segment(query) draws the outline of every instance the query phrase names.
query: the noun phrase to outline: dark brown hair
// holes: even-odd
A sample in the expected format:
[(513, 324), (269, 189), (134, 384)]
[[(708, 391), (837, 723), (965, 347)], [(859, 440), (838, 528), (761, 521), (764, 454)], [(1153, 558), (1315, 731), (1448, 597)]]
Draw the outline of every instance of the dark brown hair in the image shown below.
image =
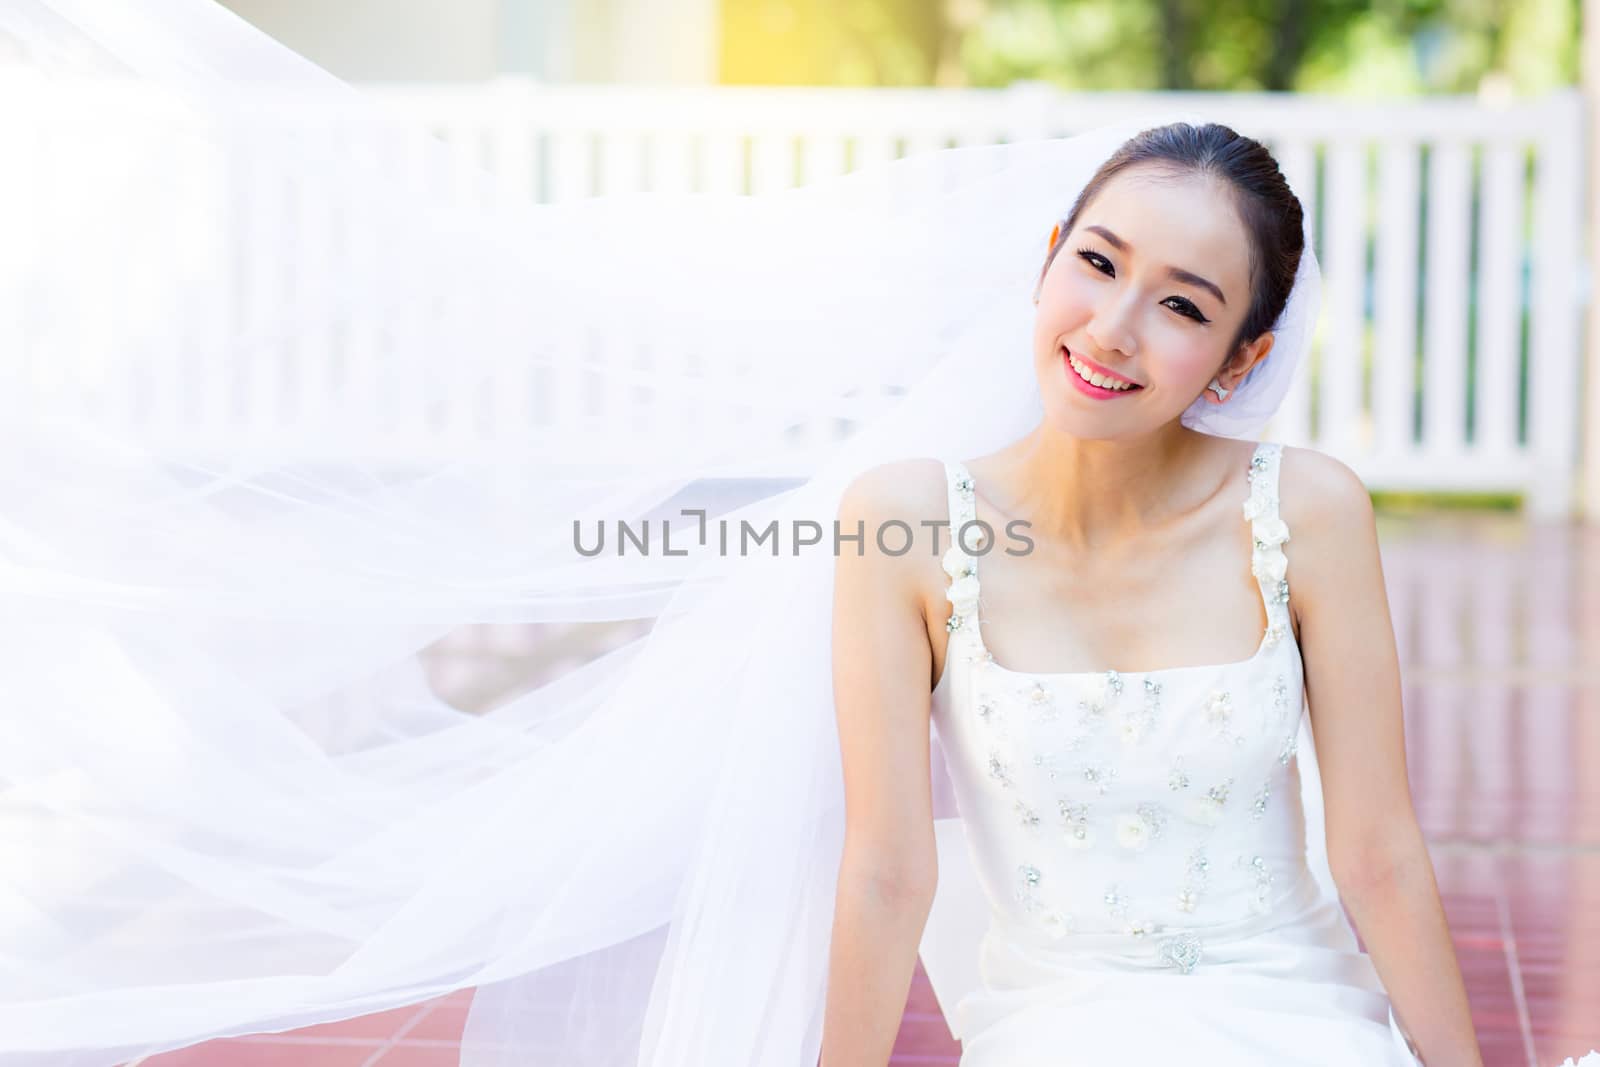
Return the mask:
[(1195, 174), (1222, 179), (1233, 192), (1235, 206), (1250, 238), (1251, 305), (1229, 349), (1229, 358), (1245, 343), (1272, 329), (1282, 313), (1294, 283), (1303, 250), (1303, 209), (1270, 152), (1259, 142), (1220, 124), (1175, 123), (1145, 130), (1123, 143), (1096, 171), (1077, 197), (1047, 258), (1041, 280), (1084, 209), (1113, 177), (1134, 166), (1151, 165), (1175, 175)]

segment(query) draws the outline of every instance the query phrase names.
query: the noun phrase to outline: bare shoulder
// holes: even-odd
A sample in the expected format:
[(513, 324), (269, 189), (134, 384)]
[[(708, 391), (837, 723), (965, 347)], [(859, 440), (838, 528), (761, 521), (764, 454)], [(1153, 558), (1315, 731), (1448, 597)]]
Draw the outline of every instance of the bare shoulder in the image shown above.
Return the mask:
[(874, 525), (896, 520), (907, 523), (918, 538), (913, 550), (898, 558), (932, 556), (932, 545), (921, 522), (946, 520), (948, 508), (944, 467), (941, 461), (929, 457), (891, 461), (863, 470), (846, 486), (840, 498), (839, 520), (865, 521), (868, 535), (866, 541), (869, 551), (876, 550)]
[[(840, 544), (839, 569), (843, 572), (870, 572), (872, 582), (881, 588), (890, 585), (916, 598), (921, 606), (928, 609), (936, 595), (943, 597), (938, 577), (942, 574), (937, 550), (949, 543), (949, 535), (925, 524), (948, 521), (947, 485), (943, 462), (933, 458), (915, 458), (892, 461), (863, 470), (842, 491), (836, 518), (842, 538), (862, 531), (860, 552), (852, 550), (850, 542)], [(905, 525), (885, 532), (881, 547), (877, 532), (895, 521)], [(909, 541), (909, 550), (899, 551)]]
[(1289, 564), (1292, 606), (1297, 619), (1304, 620), (1332, 601), (1363, 587), (1382, 582), (1374, 510), (1369, 490), (1356, 472), (1343, 461), (1315, 449), (1284, 446), (1279, 472), (1279, 513), (1291, 535), (1284, 548)]
[(1309, 538), (1325, 530), (1348, 532), (1371, 524), (1373, 511), (1369, 491), (1357, 473), (1341, 460), (1315, 449), (1284, 445), (1279, 472), (1280, 515), (1297, 539), (1303, 529)]
[(948, 533), (935, 542), (939, 527), (925, 524), (949, 519), (944, 464), (935, 458), (893, 461), (863, 471), (844, 488), (838, 508), (840, 546), (835, 568), (834, 613), (835, 643), (842, 641), (848, 650), (835, 653), (835, 663), (850, 663), (852, 655), (865, 654), (878, 675), (891, 674), (931, 686), (943, 647), (944, 592), (943, 573), (936, 546), (948, 544)]

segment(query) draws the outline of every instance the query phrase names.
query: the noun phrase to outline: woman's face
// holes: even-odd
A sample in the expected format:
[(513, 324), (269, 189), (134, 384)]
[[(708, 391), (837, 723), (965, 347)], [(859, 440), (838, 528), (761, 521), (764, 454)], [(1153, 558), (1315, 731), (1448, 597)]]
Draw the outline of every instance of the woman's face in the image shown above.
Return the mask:
[[(1214, 376), (1229, 390), (1271, 346), (1271, 334), (1244, 343), (1246, 350), (1218, 376), (1250, 305), (1249, 238), (1227, 189), (1212, 179), (1134, 166), (1114, 177), (1080, 213), (1073, 230), (1065, 234), (1040, 286), (1034, 336), (1035, 361), (1046, 418), (1070, 436), (1111, 439), (1148, 432), (1178, 418), (1202, 392), (1213, 403), (1218, 398), (1207, 387)], [(1085, 371), (1139, 386), (1123, 390), (1103, 388), (1082, 380), (1074, 361)]]

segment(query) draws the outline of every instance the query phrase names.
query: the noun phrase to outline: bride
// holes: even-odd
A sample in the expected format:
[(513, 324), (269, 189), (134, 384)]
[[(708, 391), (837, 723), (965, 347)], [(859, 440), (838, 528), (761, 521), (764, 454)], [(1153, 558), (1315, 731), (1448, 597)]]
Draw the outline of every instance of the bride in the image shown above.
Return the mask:
[[(1310, 347), (1319, 280), (1296, 200), (1261, 146), (1220, 127), (1147, 123), (1043, 140), (928, 153), (776, 195), (617, 195), (555, 206), (528, 203), (532, 149), (508, 123), (506, 172), (492, 178), (207, 0), (144, 0), (137, 15), (96, 0), (14, 0), (0, 8), (9, 143), (25, 146), (2, 176), (8, 382), (0, 474), (6, 706), (0, 725), (0, 820), (9, 863), (0, 914), (0, 1067), (106, 1066), (220, 1037), (290, 1030), (473, 990), (464, 1066), (836, 1067), (885, 1061), (919, 952), (970, 1067), (1179, 1057), (1198, 1062), (1407, 1063), (1389, 1007), (1429, 1063), (1477, 1062), (1456, 967), (1406, 793), (1394, 653), (1366, 495), (1344, 467), (1314, 452), (1255, 442)], [(470, 653), (506, 632), (581, 650), (502, 685)], [(640, 535), (592, 555), (594, 525), (616, 521)], [(947, 537), (898, 554), (881, 547), (927, 523)], [(1358, 951), (1340, 893), (1372, 952)]]
[[(1148, 128), (1125, 143), (1095, 172), (1051, 237), (1037, 293), (1031, 353), (1044, 417), (1025, 437), (970, 462), (911, 459), (868, 470), (843, 495), (844, 529), (947, 518), (955, 547), (910, 553), (842, 552), (837, 568), (833, 670), (848, 812), (833, 939), (822, 1065), (884, 1062), (894, 1038), (923, 927), (947, 864), (935, 841), (928, 748), (930, 706), (991, 918), (981, 946), (982, 980), (953, 1006), (965, 1067), (1078, 1062), (1415, 1063), (1390, 1037), (1387, 993), (1428, 1063), (1480, 1063), (1462, 982), (1407, 784), (1397, 664), (1368, 493), (1349, 468), (1317, 452), (1205, 434), (1186, 424), (1261, 387), (1256, 368), (1296, 357), (1273, 343), (1303, 252), (1302, 209), (1265, 148), (1222, 125)], [(1306, 860), (1295, 749), (1304, 687), (1309, 693), (1327, 815), (1327, 861), (1373, 960), (1359, 951), (1334, 900), (1320, 895)], [(1000, 550), (996, 530), (1027, 537)]]

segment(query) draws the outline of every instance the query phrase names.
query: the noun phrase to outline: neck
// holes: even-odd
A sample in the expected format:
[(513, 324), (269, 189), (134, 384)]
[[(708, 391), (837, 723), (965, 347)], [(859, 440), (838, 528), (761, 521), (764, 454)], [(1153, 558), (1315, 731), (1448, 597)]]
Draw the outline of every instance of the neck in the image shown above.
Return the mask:
[(1083, 439), (1066, 435), (1043, 423), (1003, 454), (1012, 474), (1006, 480), (1016, 488), (1014, 514), (1026, 516), (1038, 534), (1073, 549), (1090, 550), (1145, 539), (1203, 504), (1217, 489), (1201, 466), (1207, 435), (1189, 429), (1175, 421), (1148, 435), (1116, 440)]

